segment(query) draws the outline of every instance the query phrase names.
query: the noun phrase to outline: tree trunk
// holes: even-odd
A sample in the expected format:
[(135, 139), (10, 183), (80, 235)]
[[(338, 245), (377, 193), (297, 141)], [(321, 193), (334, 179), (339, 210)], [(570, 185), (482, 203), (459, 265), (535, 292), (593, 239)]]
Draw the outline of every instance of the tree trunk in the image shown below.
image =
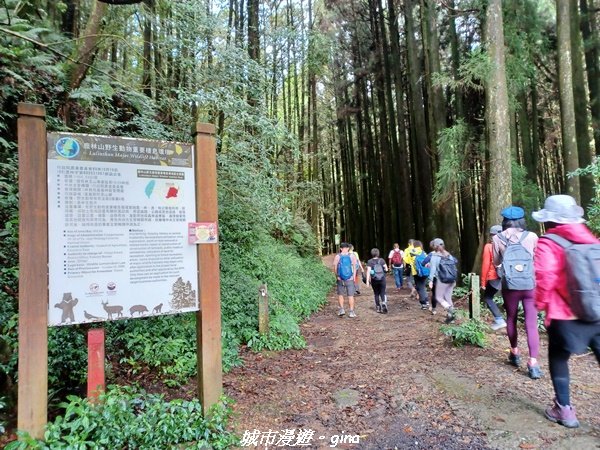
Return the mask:
[(417, 233), (431, 238), (435, 233), (433, 228), (432, 213), (432, 182), (431, 163), (427, 141), (427, 130), (422, 82), (423, 78), (422, 68), (415, 35), (416, 29), (414, 22), (414, 11), (417, 5), (415, 0), (407, 0), (405, 6), (406, 36), (408, 60), (408, 74), (409, 78), (411, 103), (410, 107), (412, 127), (415, 145), (415, 156), (414, 161), (416, 165), (413, 175), (414, 194), (413, 203), (416, 207), (415, 216)]
[[(442, 163), (441, 157), (438, 153), (437, 141), (440, 133), (446, 126), (446, 101), (442, 87), (434, 84), (433, 78), (442, 72), (441, 68), (439, 48), (440, 44), (438, 30), (436, 2), (432, 0), (422, 0), (422, 5), (424, 42), (426, 42), (427, 84), (430, 109), (430, 142), (429, 146), (438, 157), (438, 164)], [(447, 248), (458, 254), (459, 245), (458, 224), (455, 206), (456, 196), (454, 184), (448, 191), (447, 195), (435, 205), (435, 217), (438, 234), (444, 236), (445, 243)]]
[(409, 236), (415, 236), (415, 229), (410, 180), (411, 168), (409, 162), (406, 134), (403, 77), (398, 26), (394, 0), (388, 0), (388, 9), (390, 32), (391, 53), (390, 57), (391, 71), (393, 71), (396, 112), (395, 116), (398, 130), (398, 145), (394, 175), (393, 179), (399, 179), (388, 188), (393, 192), (397, 200), (397, 206), (399, 213), (399, 235), (404, 237)]
[(66, 7), (62, 16), (62, 22), (61, 31), (67, 35), (74, 37), (79, 37), (79, 21), (80, 13), (79, 0), (66, 0)]
[(152, 29), (152, 16), (154, 8), (154, 0), (144, 0), (144, 3), (147, 8), (145, 14), (143, 32), (143, 63), (142, 86), (142, 90), (145, 95), (152, 98), (152, 70), (153, 66), (152, 55), (153, 40)]
[(594, 9), (593, 0), (580, 0), (581, 12), (581, 27), (584, 43), (590, 106), (591, 107), (592, 125), (596, 155), (600, 155), (600, 67), (598, 47), (598, 38), (591, 11)]
[(487, 139), (489, 155), (488, 198), (488, 220), (493, 223), (500, 219), (500, 210), (512, 203), (512, 180), (510, 142), (510, 124), (504, 49), (504, 40), (503, 21), (501, 0), (490, 0), (486, 11), (485, 26), (485, 39), (491, 63), (491, 72), (486, 84), (486, 111)]
[(519, 107), (518, 112), (518, 121), (521, 146), (520, 146), (523, 159), (523, 164), (527, 172), (528, 177), (532, 182), (536, 183), (537, 174), (534, 162), (535, 160), (533, 153), (531, 138), (531, 128), (529, 119), (527, 95), (526, 91), (521, 91), (518, 96)]
[[(588, 104), (585, 86), (585, 79), (582, 42), (580, 27), (579, 12), (578, 6), (576, 1), (570, 1), (570, 30), (572, 57), (573, 92), (574, 100), (576, 135), (577, 144), (578, 162), (579, 167), (586, 167), (592, 163), (592, 155), (590, 145), (590, 136), (588, 130), (589, 125), (588, 112)], [(594, 184), (593, 177), (589, 175), (579, 176), (580, 187), (581, 205), (587, 207), (594, 197)]]
[[(567, 172), (571, 172), (577, 169), (579, 164), (577, 142), (575, 119), (575, 111), (573, 91), (572, 66), (572, 51), (570, 25), (570, 0), (556, 0), (557, 18), (558, 54), (559, 72), (559, 87), (563, 152), (565, 163), (565, 168)], [(568, 194), (574, 197), (580, 203), (580, 187), (578, 177), (571, 177), (566, 180)]]

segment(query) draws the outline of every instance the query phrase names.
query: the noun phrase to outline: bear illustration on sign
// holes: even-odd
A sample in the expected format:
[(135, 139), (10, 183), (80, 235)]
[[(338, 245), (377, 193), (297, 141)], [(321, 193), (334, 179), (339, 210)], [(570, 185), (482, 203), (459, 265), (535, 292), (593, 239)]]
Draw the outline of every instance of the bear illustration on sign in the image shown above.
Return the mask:
[(163, 303), (161, 303), (154, 307), (152, 313), (155, 313), (160, 314), (162, 310)]
[(71, 323), (75, 321), (74, 316), (73, 308), (77, 305), (78, 299), (72, 297), (72, 293), (63, 293), (63, 297), (61, 302), (54, 305), (55, 308), (62, 309), (61, 323)]

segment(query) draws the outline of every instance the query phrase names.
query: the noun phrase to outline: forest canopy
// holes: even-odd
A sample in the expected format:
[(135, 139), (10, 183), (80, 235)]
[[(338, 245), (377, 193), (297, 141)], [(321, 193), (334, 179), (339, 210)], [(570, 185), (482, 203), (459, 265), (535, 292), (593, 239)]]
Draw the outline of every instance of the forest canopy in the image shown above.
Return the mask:
[[(296, 323), (321, 305), (332, 279), (314, 255), (336, 252), (336, 236), (355, 245), (363, 256), (372, 246), (388, 251), (394, 242), (442, 237), (450, 251), (460, 257), (463, 271), (474, 268), (488, 227), (500, 220), (499, 211), (512, 202), (530, 211), (540, 208), (546, 194), (569, 193), (586, 207), (592, 227), (600, 231), (597, 179), (600, 173), (595, 157), (600, 148), (599, 0), (270, 0), (102, 1), (92, 0), (3, 0), (0, 4), (0, 215), (3, 220), (0, 267), (1, 363), (6, 373), (13, 374), (18, 288), (18, 218), (16, 114), (19, 101), (45, 105), (48, 130), (188, 141), (193, 122), (209, 122), (216, 125), (223, 290), (224, 358), (227, 367), (237, 364), (238, 345), (275, 349), (304, 345)], [(253, 288), (266, 281), (278, 303), (270, 336), (258, 336), (254, 308), (239, 284)], [(127, 334), (115, 333), (114, 348), (131, 347), (136, 357), (150, 359), (152, 344), (129, 343)], [(184, 360), (189, 351), (182, 343), (191, 331), (189, 318), (181, 317), (181, 339), (171, 353)], [(55, 333), (55, 351), (65, 342), (82, 342), (83, 334), (75, 330)], [(174, 383), (196, 370), (188, 361), (170, 381)], [(75, 378), (82, 370), (65, 362), (61, 369)], [(133, 328), (147, 331), (152, 326), (141, 320)], [(65, 374), (52, 373), (56, 383)]]

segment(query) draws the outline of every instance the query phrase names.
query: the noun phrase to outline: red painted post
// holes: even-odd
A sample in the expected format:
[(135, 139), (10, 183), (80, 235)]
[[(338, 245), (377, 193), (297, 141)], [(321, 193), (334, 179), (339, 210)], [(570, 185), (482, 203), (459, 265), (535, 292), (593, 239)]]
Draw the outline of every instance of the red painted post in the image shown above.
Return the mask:
[(105, 346), (104, 348), (105, 337), (104, 328), (96, 328), (88, 330), (88, 373), (87, 396), (90, 401), (95, 402), (98, 400), (98, 396), (105, 390)]

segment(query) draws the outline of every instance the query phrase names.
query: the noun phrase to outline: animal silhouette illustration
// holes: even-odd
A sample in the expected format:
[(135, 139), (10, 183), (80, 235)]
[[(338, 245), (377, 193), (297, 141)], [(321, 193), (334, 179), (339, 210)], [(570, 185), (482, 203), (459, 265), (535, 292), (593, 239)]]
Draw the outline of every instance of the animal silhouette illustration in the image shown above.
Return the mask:
[(104, 309), (107, 313), (108, 315), (108, 319), (112, 320), (113, 318), (113, 314), (116, 314), (117, 318), (123, 316), (122, 312), (123, 308), (123, 306), (116, 305), (112, 306), (108, 306), (108, 300), (105, 302), (101, 301), (102, 304)]
[(147, 313), (148, 311), (147, 307), (144, 305), (133, 305), (130, 309), (130, 315), (133, 317), (136, 312), (140, 314), (138, 315), (142, 317), (143, 313)]
[(84, 315), (85, 319), (90, 320), (102, 320), (102, 318), (98, 317), (88, 313), (88, 312), (84, 310)]
[(159, 304), (153, 308), (152, 314), (153, 313), (161, 313), (162, 308), (163, 304), (164, 303), (161, 303)]
[(78, 302), (78, 299), (72, 297), (72, 293), (63, 293), (63, 298), (61, 302), (54, 305), (55, 309), (56, 308), (62, 309), (61, 323), (66, 323), (71, 322), (71, 323), (75, 321), (73, 309)]

